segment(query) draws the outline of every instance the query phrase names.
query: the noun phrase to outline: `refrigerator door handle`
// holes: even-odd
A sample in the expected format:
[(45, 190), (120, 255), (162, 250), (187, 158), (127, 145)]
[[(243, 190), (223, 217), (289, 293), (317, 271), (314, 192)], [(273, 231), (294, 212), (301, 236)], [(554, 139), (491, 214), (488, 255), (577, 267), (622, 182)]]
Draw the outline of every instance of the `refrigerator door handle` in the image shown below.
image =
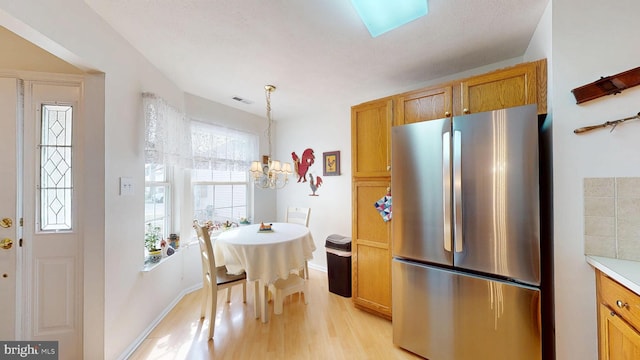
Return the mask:
[(444, 228), (443, 235), (444, 249), (448, 252), (452, 251), (451, 219), (451, 143), (451, 136), (449, 131), (445, 131), (442, 136), (442, 146), (443, 164), (442, 168), (443, 180), (443, 224)]
[(463, 252), (463, 237), (462, 214), (462, 201), (461, 156), (461, 132), (457, 129), (453, 134), (453, 191), (454, 211), (453, 215), (454, 227), (454, 234), (455, 252)]

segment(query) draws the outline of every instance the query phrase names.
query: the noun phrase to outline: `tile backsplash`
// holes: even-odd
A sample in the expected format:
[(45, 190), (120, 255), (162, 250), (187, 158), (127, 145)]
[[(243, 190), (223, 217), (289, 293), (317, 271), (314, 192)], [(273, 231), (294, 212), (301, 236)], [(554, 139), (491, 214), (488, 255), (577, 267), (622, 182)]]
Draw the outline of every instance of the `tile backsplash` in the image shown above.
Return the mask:
[(584, 178), (584, 204), (585, 254), (630, 260), (640, 261), (640, 178), (626, 177), (622, 178)]

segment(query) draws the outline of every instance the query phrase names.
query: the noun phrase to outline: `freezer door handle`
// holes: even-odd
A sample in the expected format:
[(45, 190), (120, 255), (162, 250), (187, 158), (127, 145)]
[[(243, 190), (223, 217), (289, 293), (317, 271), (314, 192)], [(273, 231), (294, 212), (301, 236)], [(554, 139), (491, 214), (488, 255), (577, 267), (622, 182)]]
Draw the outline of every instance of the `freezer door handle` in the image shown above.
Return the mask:
[(444, 250), (450, 253), (452, 249), (451, 220), (451, 146), (451, 135), (449, 131), (443, 133), (442, 138), (442, 144), (443, 164), (442, 168), (443, 180), (443, 223), (444, 229), (443, 234)]
[(462, 194), (461, 151), (461, 132), (457, 130), (453, 134), (453, 193), (454, 211), (453, 215), (454, 227), (454, 234), (455, 252), (463, 252), (462, 202)]

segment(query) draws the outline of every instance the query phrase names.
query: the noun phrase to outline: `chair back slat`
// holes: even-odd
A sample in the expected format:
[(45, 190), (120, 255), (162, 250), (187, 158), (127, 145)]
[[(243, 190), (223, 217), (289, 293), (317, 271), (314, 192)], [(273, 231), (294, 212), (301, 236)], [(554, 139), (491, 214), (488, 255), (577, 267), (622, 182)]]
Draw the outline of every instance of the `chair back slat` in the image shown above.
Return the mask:
[(203, 276), (204, 280), (207, 280), (207, 276), (208, 274), (212, 286), (216, 286), (215, 275), (215, 271), (216, 267), (215, 262), (215, 257), (213, 253), (213, 247), (210, 238), (207, 226), (201, 226), (196, 219), (195, 221), (194, 219), (193, 226), (196, 231), (197, 236), (200, 248), (200, 251), (203, 268)]
[(285, 222), (290, 223), (294, 223), (303, 225), (308, 227), (310, 214), (310, 208), (294, 207), (288, 207), (286, 213), (285, 218)]

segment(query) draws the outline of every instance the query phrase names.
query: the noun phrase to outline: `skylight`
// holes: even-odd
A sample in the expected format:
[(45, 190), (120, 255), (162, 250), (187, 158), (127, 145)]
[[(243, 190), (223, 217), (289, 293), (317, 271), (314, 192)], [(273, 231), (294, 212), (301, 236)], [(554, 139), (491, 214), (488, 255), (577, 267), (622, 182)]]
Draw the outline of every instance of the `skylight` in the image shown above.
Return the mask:
[(384, 33), (394, 29), (425, 15), (428, 11), (427, 0), (350, 0), (369, 31), (372, 37), (376, 37)]

